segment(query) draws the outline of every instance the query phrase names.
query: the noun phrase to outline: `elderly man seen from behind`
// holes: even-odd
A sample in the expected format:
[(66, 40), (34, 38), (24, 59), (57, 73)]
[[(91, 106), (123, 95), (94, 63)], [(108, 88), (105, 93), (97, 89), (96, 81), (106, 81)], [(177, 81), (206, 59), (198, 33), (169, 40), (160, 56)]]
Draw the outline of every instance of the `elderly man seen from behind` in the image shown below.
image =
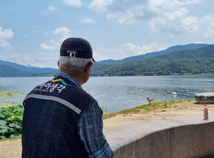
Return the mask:
[(58, 63), (60, 72), (56, 77), (34, 88), (26, 97), (23, 103), (24, 107), (23, 125), (22, 134), (22, 158), (113, 158), (113, 153), (102, 131), (103, 127), (102, 116), (102, 111), (97, 102), (92, 96), (82, 89), (81, 85), (88, 81), (94, 61), (92, 53), (92, 49), (88, 41), (81, 38), (68, 38), (62, 43), (60, 51), (60, 58)]

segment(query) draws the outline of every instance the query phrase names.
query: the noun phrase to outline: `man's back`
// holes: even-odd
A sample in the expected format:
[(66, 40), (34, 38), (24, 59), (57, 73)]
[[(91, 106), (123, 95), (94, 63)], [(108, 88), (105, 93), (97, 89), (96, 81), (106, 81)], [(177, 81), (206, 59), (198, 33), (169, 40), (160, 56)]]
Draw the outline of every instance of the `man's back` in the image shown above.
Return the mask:
[[(50, 158), (59, 157), (72, 157), (76, 158), (81, 157), (87, 157), (86, 151), (78, 136), (78, 123), (81, 113), (87, 106), (87, 104), (83, 103), (87, 101), (92, 103), (93, 99), (89, 95), (86, 99), (87, 94), (82, 90), (74, 86), (75, 87), (69, 86), (71, 87), (66, 86), (66, 88), (59, 93), (56, 90), (56, 93), (49, 88), (47, 92), (47, 85), (52, 86), (58, 84), (59, 87), (62, 87), (61, 81), (55, 82), (50, 82), (50, 81), (42, 85), (38, 86), (25, 98), (24, 106), (23, 133), (22, 132), (23, 156), (24, 158), (37, 157), (52, 157)], [(78, 110), (74, 110), (68, 106), (61, 104), (65, 102), (69, 103)], [(64, 92), (63, 96), (69, 96), (62, 99), (59, 95)], [(81, 102), (81, 97), (85, 98)], [(56, 78), (55, 81), (60, 79)], [(69, 90), (65, 90), (69, 88)], [(75, 105), (72, 104), (75, 103)]]
[[(52, 158), (57, 157), (57, 158), (62, 157), (60, 158), (69, 157), (75, 157), (73, 158), (83, 157), (79, 155), (87, 155), (85, 150), (83, 146), (79, 142), (77, 133), (76, 129), (74, 122), (77, 120), (71, 120), (73, 119), (70, 109), (59, 104), (53, 101), (47, 101), (41, 100), (29, 99), (27, 104), (28, 104), (25, 108), (26, 113), (24, 114), (25, 118), (23, 122), (23, 139), (22, 144), (23, 142), (23, 157), (29, 158), (32, 157)], [(67, 118), (70, 117), (70, 119)], [(27, 130), (24, 129), (27, 128)]]

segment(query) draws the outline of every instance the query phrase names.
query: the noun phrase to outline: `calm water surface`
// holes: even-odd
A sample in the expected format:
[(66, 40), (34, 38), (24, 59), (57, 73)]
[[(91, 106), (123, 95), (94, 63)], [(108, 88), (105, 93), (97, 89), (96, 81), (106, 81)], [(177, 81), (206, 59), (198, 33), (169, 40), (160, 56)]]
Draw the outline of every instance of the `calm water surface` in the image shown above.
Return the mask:
[[(90, 93), (98, 102), (101, 107), (106, 107), (108, 112), (115, 112), (120, 111), (124, 109), (132, 108), (136, 106), (148, 103), (146, 97), (152, 97), (156, 101), (182, 100), (194, 100), (195, 93), (208, 92), (213, 92), (214, 86), (214, 75), (207, 76), (159, 76), (119, 77), (91, 77), (87, 83), (83, 87), (86, 91)], [(46, 77), (17, 77), (15, 78), (0, 78), (0, 90), (9, 90), (21, 93), (27, 93), (33, 88), (37, 85), (47, 81), (52, 78)], [(15, 98), (8, 101), (12, 101), (21, 103), (24, 97), (19, 98)], [(177, 95), (175, 97), (171, 94), (176, 91)]]

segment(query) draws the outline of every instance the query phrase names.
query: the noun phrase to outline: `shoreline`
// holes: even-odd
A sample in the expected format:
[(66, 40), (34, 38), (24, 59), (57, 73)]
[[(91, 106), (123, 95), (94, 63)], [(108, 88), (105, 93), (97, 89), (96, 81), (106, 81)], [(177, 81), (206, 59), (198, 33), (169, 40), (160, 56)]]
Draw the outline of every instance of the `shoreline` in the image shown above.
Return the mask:
[[(122, 112), (117, 113), (114, 115), (109, 114), (110, 116), (103, 119), (104, 125), (104, 132), (106, 132), (115, 128), (135, 123), (149, 121), (149, 120), (164, 119), (180, 117), (183, 117), (197, 115), (201, 115), (201, 116), (203, 120), (203, 112), (204, 104), (198, 104), (195, 100), (191, 100), (187, 101), (188, 100), (185, 100), (181, 101), (176, 101), (166, 102), (154, 103), (137, 107), (132, 109), (122, 111)], [(214, 115), (214, 104), (207, 104), (208, 108), (209, 115)]]

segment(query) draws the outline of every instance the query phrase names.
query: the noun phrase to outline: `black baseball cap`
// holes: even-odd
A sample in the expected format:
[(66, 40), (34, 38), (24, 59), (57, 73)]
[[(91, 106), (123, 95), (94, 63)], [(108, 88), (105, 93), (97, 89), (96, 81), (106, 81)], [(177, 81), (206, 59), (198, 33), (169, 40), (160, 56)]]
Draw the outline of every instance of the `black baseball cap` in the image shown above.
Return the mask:
[[(86, 40), (82, 38), (66, 38), (68, 39), (64, 40), (61, 46), (60, 51), (60, 56), (73, 56), (79, 58), (83, 58), (88, 59), (92, 58), (92, 59), (95, 63), (95, 61), (93, 57), (93, 53), (92, 48), (89, 42)], [(74, 56), (72, 51), (76, 51), (75, 55)]]

